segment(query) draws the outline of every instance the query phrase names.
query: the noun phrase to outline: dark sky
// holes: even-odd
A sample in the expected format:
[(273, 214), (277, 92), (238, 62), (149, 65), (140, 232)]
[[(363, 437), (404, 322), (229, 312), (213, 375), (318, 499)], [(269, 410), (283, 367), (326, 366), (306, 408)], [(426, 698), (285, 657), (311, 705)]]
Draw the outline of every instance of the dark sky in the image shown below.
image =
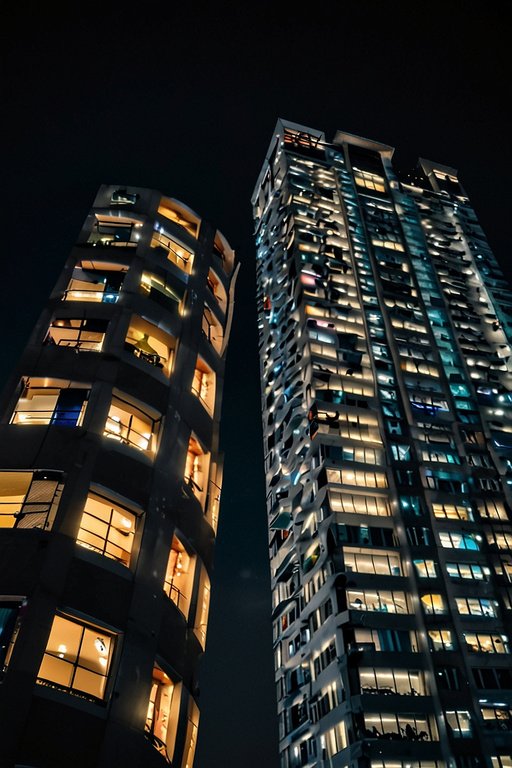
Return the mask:
[(215, 566), (208, 647), (201, 669), (201, 722), (195, 768), (278, 768), (260, 422), (253, 246), (250, 197), (278, 116), (324, 131), (330, 139), (338, 128), (395, 146), (398, 164), (407, 168), (420, 156), (457, 167), (498, 259), (507, 269), (509, 249), (511, 165), (510, 128), (503, 110), (510, 105), (510, 67), (502, 13), (509, 3), (456, 2), (373, 2), (367, 1), (289, 2), (227, 3), (139, 3), (135, 12), (121, 2), (112, 7), (68, 3), (66, 12), (50, 10), (55, 4), (24, 3), (3, 15), (0, 45), (5, 63), (2, 100), (3, 250), (0, 315), (3, 338), (0, 383), (8, 376), (59, 273), (101, 183), (150, 187), (182, 200), (223, 230), (242, 262), (228, 359), (221, 438), (225, 455), (225, 477)]

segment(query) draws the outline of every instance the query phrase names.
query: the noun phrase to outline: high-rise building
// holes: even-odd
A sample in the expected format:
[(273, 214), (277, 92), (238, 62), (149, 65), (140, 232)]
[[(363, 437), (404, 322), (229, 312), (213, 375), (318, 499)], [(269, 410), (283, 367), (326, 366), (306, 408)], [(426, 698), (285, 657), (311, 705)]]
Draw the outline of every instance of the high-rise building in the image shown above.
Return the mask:
[(150, 189), (102, 186), (55, 288), (6, 387), (0, 405), (0, 687), (0, 765), (37, 768), (129, 766), (192, 768), (198, 723), (197, 664), (205, 646), (213, 549), (217, 523), (222, 471), (218, 434), (225, 354), (232, 314), (235, 257), (223, 235), (184, 204)]
[(331, 142), (319, 131), (279, 120), (253, 197), (256, 236), (263, 421), (281, 767), (326, 766), (333, 768), (505, 768), (512, 766), (512, 512), (510, 486), (512, 479), (512, 296), (454, 169), (421, 159), (416, 172), (402, 176), (392, 165), (392, 147), (338, 131)]

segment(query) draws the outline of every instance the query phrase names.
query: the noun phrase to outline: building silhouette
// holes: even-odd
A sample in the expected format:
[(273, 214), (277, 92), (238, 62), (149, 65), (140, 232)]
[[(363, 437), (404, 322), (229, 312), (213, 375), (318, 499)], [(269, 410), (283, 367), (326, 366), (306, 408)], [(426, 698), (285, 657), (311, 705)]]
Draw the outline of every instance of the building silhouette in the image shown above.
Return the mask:
[(213, 549), (218, 515), (222, 473), (218, 436), (225, 353), (233, 307), (235, 256), (223, 235), (181, 202), (149, 189), (102, 186), (56, 285), (0, 401), (0, 687), (0, 765), (45, 768), (64, 766), (176, 766), (192, 768), (199, 716), (197, 664), (205, 646)]
[(281, 767), (372, 768), (510, 768), (512, 764), (512, 535), (510, 485), (512, 478), (512, 360), (512, 295), (454, 169), (422, 159), (413, 173), (402, 174), (392, 166), (392, 147), (338, 131), (331, 142), (320, 131), (279, 120), (253, 196), (256, 238), (263, 423)]

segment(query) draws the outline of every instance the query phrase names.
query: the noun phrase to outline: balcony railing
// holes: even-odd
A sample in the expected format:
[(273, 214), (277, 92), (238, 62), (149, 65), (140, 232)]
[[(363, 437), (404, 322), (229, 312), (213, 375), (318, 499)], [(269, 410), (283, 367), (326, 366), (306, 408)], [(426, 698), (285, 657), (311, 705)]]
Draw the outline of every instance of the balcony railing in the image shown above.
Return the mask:
[(36, 425), (54, 425), (72, 427), (81, 425), (82, 418), (85, 408), (85, 402), (80, 411), (75, 409), (65, 410), (59, 408), (52, 410), (29, 410), (21, 408), (15, 410), (11, 420), (11, 424)]
[(49, 520), (52, 509), (53, 502), (47, 503), (35, 503), (13, 504), (8, 502), (4, 503), (0, 503), (0, 529), (5, 528), (22, 528), (27, 529), (31, 528), (46, 529), (52, 527)]
[(109, 415), (105, 424), (104, 435), (109, 438), (146, 452), (150, 452), (151, 447), (152, 432), (147, 432), (141, 433), (133, 427), (132, 421), (135, 417), (131, 415), (127, 416), (127, 421), (122, 421), (120, 417)]
[(161, 356), (156, 353), (152, 353), (146, 352), (138, 347), (136, 344), (132, 344), (126, 341), (124, 346), (125, 350), (130, 352), (136, 357), (146, 362), (155, 367), (162, 369), (164, 368), (164, 360)]
[(115, 290), (114, 291), (106, 290), (105, 291), (84, 289), (69, 289), (64, 291), (63, 297), (63, 301), (83, 301), (90, 302), (115, 303), (119, 300), (119, 291)]
[(76, 349), (80, 351), (101, 351), (104, 338), (104, 334), (103, 333), (98, 341), (80, 339), (75, 336), (70, 336), (67, 338), (61, 338), (57, 340), (52, 339), (50, 335), (45, 339), (45, 345), (52, 346), (67, 347)]

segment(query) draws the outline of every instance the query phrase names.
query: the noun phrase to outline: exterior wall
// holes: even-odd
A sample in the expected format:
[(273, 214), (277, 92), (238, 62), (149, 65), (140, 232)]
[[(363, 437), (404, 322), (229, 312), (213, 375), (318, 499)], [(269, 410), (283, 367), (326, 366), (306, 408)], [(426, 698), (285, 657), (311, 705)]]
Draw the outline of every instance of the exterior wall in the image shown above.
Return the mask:
[(392, 165), (393, 148), (341, 132), (329, 143), (321, 132), (279, 120), (254, 194), (264, 441), (278, 708), (282, 768), (317, 765), (382, 768), (509, 767), (512, 748), (511, 606), (510, 406), (512, 297), (454, 170), (422, 159), (415, 177), (398, 177)]
[[(101, 186), (81, 233), (0, 402), (0, 634), (5, 667), (0, 687), (1, 761), (5, 765), (56, 766), (159, 765), (192, 766), (197, 726), (197, 664), (204, 647), (208, 596), (222, 473), (218, 435), (225, 353), (233, 307), (234, 254), (221, 234), (182, 204), (148, 189)], [(29, 491), (22, 487), (29, 471), (36, 473)]]

